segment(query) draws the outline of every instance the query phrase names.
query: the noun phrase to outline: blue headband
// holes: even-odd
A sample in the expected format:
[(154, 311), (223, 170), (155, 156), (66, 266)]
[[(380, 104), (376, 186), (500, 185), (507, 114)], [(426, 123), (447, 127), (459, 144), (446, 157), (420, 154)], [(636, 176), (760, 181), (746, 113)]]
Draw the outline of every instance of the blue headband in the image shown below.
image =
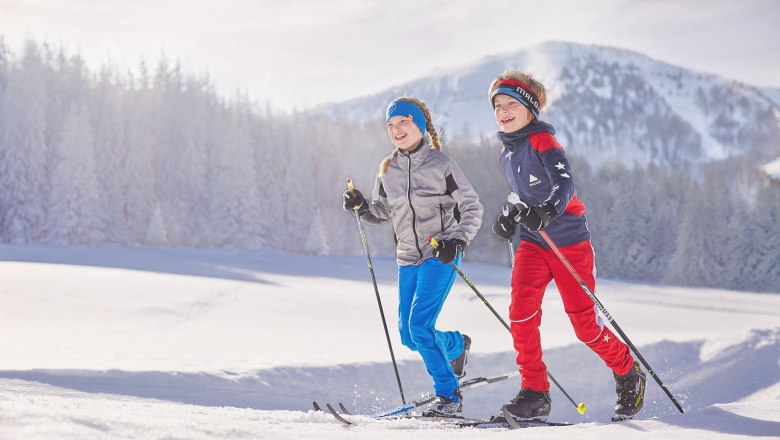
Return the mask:
[(389, 121), (392, 117), (397, 116), (409, 117), (418, 127), (421, 133), (425, 134), (427, 125), (426, 124), (426, 120), (423, 111), (416, 105), (412, 102), (400, 99), (396, 99), (389, 104), (386, 113), (386, 122)]

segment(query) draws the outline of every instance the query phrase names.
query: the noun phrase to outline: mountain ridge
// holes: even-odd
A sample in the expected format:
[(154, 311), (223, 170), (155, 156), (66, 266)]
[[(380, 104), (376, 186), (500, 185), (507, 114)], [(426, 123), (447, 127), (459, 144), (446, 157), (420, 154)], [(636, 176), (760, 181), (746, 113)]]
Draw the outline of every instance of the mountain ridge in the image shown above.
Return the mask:
[(616, 160), (630, 166), (652, 164), (664, 168), (686, 168), (738, 156), (757, 155), (757, 159), (767, 161), (780, 155), (780, 89), (762, 88), (663, 62), (637, 52), (613, 47), (551, 41), (526, 49), (487, 56), (469, 64), (441, 70), (425, 77), (395, 86), (374, 94), (320, 107), (329, 114), (366, 122), (381, 121), (387, 102), (396, 96), (413, 95), (425, 99), (434, 115), (434, 123), (451, 138), (479, 141), (493, 139), (496, 129), (487, 99), (487, 88), (491, 80), (507, 67), (514, 67), (532, 73), (547, 86), (548, 104), (542, 118), (556, 127), (559, 141), (597, 166)]

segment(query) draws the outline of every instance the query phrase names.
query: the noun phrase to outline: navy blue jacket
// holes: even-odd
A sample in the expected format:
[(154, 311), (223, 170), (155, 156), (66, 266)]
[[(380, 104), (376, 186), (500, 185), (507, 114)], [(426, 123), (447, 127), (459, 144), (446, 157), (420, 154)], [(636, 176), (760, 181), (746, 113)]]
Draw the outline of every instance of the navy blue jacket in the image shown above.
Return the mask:
[[(586, 210), (585, 206), (577, 197), (571, 170), (563, 149), (554, 138), (555, 129), (549, 123), (538, 121), (530, 124), (519, 130), (509, 133), (499, 132), (498, 136), (503, 145), (499, 163), (513, 191), (526, 203), (536, 205), (549, 201), (555, 206), (558, 215), (545, 230), (556, 245), (560, 247), (590, 240), (590, 235), (584, 214)], [(533, 242), (545, 248), (549, 247), (538, 232), (531, 232), (519, 226), (521, 240)]]

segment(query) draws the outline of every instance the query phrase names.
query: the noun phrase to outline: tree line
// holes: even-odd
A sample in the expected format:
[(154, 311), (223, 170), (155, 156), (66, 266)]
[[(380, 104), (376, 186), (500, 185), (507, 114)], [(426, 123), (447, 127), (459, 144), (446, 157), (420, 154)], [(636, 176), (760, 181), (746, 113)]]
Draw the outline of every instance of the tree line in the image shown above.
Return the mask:
[[(362, 251), (352, 216), (341, 210), (341, 196), (348, 176), (366, 193), (371, 191), (379, 162), (392, 150), (381, 120), (365, 123), (312, 111), (277, 114), (240, 93), (225, 99), (208, 76), (185, 75), (177, 65), (162, 59), (152, 69), (142, 63), (131, 73), (107, 66), (92, 73), (81, 58), (31, 41), (16, 56), (0, 41), (0, 242), (10, 244), (105, 244), (266, 249), (325, 255), (359, 255)], [(641, 282), (707, 286), (773, 292), (780, 292), (780, 190), (744, 157), (710, 164), (696, 176), (654, 167), (626, 167), (617, 160), (594, 167), (571, 146), (567, 146), (579, 195), (585, 201), (600, 276)], [(476, 143), (443, 128), (446, 153), (453, 155), (471, 180), (486, 209), (481, 230), (467, 252), (467, 261), (508, 264), (507, 245), (491, 234), (490, 227), (509, 189), (496, 164), (500, 145), (490, 137)], [(394, 253), (393, 232), (389, 226), (367, 228), (373, 254), (390, 256)]]

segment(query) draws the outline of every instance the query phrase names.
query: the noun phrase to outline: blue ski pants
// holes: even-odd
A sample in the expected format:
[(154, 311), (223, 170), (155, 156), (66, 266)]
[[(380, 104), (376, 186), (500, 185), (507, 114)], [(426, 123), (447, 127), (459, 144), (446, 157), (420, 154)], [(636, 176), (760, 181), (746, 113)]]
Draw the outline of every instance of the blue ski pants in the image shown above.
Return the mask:
[[(458, 400), (454, 393), (458, 390), (458, 380), (453, 371), (449, 361), (458, 357), (464, 349), (464, 339), (458, 331), (440, 331), (435, 329), (435, 323), (456, 277), (456, 272), (451, 266), (443, 264), (435, 258), (429, 258), (419, 265), (399, 266), (399, 327), (402, 344), (414, 351), (419, 352), (434, 383), (435, 394)], [(459, 266), (462, 257), (459, 254), (454, 263)]]

